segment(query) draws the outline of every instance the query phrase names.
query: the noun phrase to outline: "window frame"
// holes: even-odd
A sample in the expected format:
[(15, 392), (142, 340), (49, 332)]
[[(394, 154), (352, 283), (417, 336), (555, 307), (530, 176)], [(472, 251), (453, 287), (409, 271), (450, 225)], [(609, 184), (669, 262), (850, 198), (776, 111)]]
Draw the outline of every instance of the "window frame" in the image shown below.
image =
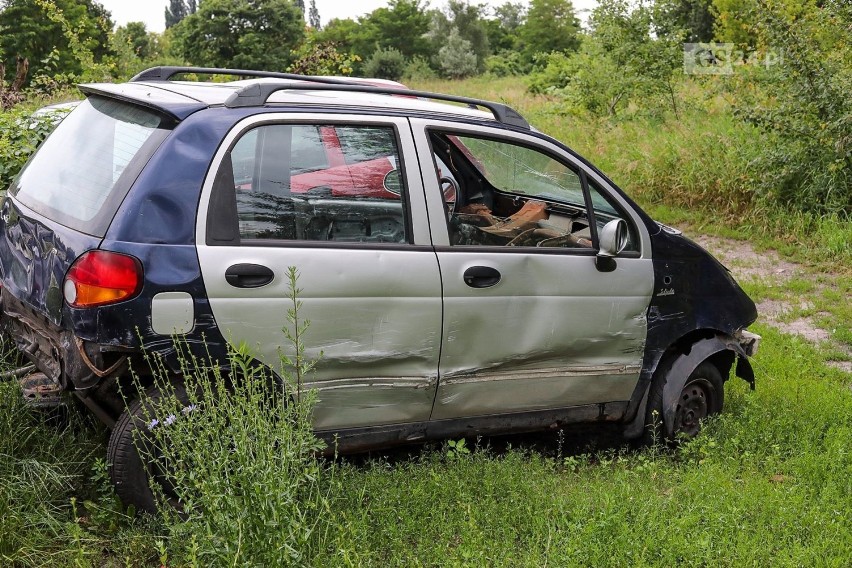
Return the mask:
[[(293, 113), (266, 113), (241, 119), (224, 137), (207, 173), (198, 214), (198, 220), (205, 219), (204, 223), (197, 222), (196, 233), (198, 241), (210, 246), (253, 247), (341, 248), (394, 249), (410, 250), (416, 246), (417, 235), (411, 193), (420, 189), (412, 188), (409, 179), (410, 171), (406, 164), (405, 143), (401, 134), (400, 117), (388, 117), (386, 121), (374, 116), (318, 114), (310, 116)], [(390, 129), (393, 135), (397, 153), (396, 162), (404, 189), (398, 196), (403, 209), (402, 219), (405, 226), (405, 242), (383, 243), (379, 242), (328, 241), (289, 239), (246, 239), (241, 237), (235, 190), (223, 192), (217, 181), (222, 166), (236, 145), (249, 131), (268, 125), (334, 127), (376, 127)], [(224, 226), (231, 234), (230, 238), (212, 238), (213, 232), (218, 231)], [(326, 144), (321, 134), (321, 143)]]
[[(637, 251), (624, 251), (618, 254), (616, 258), (650, 258), (650, 247), (637, 214), (606, 182), (578, 160), (558, 147), (556, 152), (544, 144), (554, 144), (548, 140), (530, 140), (511, 131), (497, 131), (491, 128), (477, 128), (470, 125), (453, 123), (432, 123), (423, 125), (423, 130), (430, 154), (429, 162), (437, 173), (436, 152), (432, 142), (432, 134), (436, 133), (451, 137), (477, 138), (521, 147), (544, 155), (572, 171), (579, 177), (583, 193), (585, 213), (589, 222), (589, 228), (592, 238), (592, 248), (588, 249), (565, 247), (499, 246), (487, 245), (438, 245), (435, 250), (446, 251), (471, 251), (494, 252), (502, 251), (508, 253), (566, 254), (581, 256), (595, 256), (600, 252), (600, 246), (595, 211), (590, 192), (589, 179), (600, 189), (600, 193), (608, 203), (614, 207), (624, 221), (628, 223), (629, 230), (637, 237)], [(565, 202), (554, 199), (540, 198), (526, 194), (508, 192), (494, 187), (494, 191), (501, 195), (512, 196), (517, 195), (529, 200), (535, 200), (567, 206)], [(444, 220), (448, 239), (451, 234), (449, 219), (445, 213)], [(431, 191), (427, 183), (426, 192)]]

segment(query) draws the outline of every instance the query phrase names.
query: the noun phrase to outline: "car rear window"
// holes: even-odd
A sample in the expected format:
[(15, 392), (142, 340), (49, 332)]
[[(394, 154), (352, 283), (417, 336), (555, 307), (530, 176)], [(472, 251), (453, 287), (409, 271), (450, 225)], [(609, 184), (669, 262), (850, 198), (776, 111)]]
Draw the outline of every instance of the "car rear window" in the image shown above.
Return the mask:
[(127, 191), (155, 149), (167, 134), (166, 119), (152, 110), (107, 98), (91, 97), (66, 117), (30, 160), (10, 188), (10, 193), (26, 206), (51, 219), (79, 231), (102, 237)]

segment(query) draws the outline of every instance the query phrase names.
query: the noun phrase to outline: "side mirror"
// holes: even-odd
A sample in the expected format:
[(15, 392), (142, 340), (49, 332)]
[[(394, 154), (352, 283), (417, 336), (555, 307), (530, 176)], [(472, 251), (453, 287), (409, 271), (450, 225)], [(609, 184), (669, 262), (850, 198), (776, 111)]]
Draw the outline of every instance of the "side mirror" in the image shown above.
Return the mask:
[(616, 263), (614, 257), (624, 250), (628, 241), (628, 228), (626, 222), (622, 219), (614, 219), (606, 224), (599, 233), (599, 251), (596, 257), (595, 263), (598, 270), (602, 272), (610, 272), (616, 269)]

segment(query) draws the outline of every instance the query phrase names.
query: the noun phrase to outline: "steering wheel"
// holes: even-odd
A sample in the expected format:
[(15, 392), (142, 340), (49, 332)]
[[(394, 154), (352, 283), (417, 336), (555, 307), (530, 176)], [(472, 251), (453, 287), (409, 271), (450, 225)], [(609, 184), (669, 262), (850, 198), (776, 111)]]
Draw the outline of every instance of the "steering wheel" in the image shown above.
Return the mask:
[(439, 181), (446, 205), (447, 206), (448, 218), (451, 218), (454, 213), (456, 202), (460, 192), (458, 184), (452, 177), (442, 176)]

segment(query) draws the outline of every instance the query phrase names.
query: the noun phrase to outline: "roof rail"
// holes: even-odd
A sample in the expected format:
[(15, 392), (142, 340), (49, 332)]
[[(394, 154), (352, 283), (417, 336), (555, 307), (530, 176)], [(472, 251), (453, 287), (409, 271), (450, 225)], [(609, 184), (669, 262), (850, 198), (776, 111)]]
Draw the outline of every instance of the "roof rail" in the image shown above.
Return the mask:
[(320, 77), (287, 73), (220, 68), (178, 67), (165, 66), (151, 68), (141, 72), (132, 78), (130, 82), (151, 81), (167, 81), (178, 74), (230, 75), (243, 77), (274, 78), (305, 82), (305, 85), (261, 83), (246, 86), (231, 95), (225, 103), (226, 107), (233, 108), (265, 105), (272, 93), (284, 90), (322, 90), (352, 92), (359, 92), (427, 98), (442, 101), (459, 103), (488, 109), (500, 123), (530, 130), (530, 124), (515, 110), (505, 104), (478, 99), (423, 91), (366, 85), (354, 79), (342, 78)]

